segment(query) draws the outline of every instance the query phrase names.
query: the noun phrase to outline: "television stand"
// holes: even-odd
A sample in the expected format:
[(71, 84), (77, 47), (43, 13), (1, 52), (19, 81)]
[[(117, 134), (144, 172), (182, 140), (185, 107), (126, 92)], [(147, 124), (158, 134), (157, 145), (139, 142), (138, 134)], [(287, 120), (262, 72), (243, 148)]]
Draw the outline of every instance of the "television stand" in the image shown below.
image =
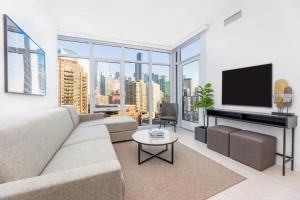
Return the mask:
[[(297, 115), (291, 116), (275, 115), (264, 113), (259, 113), (239, 111), (234, 111), (217, 109), (207, 110), (207, 124), (209, 127), (209, 118), (214, 116), (215, 120), (215, 126), (218, 122), (218, 118), (220, 118), (251, 123), (280, 128), (284, 129), (282, 133), (283, 141), (283, 153), (277, 153), (275, 154), (282, 157), (282, 175), (285, 176), (285, 169), (286, 163), (291, 162), (291, 170), (294, 171), (294, 142), (295, 128), (297, 125)], [(286, 134), (288, 129), (292, 130), (291, 131), (291, 155), (289, 156), (286, 155)]]

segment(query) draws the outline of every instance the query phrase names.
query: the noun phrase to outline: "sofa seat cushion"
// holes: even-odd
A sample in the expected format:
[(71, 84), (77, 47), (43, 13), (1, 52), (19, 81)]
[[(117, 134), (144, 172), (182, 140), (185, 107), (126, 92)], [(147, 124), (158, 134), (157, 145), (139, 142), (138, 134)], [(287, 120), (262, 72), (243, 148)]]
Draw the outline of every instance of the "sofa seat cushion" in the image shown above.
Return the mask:
[(132, 135), (137, 131), (135, 130), (132, 130), (128, 131), (118, 132), (110, 133), (111, 140), (113, 143), (116, 142), (127, 141), (132, 140)]
[(94, 164), (102, 163), (115, 160), (118, 160), (110, 140), (111, 139), (102, 138), (101, 139), (97, 139), (68, 146), (64, 147), (60, 149), (49, 163), (42, 173), (42, 175), (56, 172), (66, 170), (83, 167)]
[(71, 135), (66, 141), (63, 146), (67, 146), (76, 144), (89, 141), (91, 140), (103, 138), (110, 139), (110, 136), (108, 131), (105, 125), (97, 125), (99, 126), (94, 126), (86, 127), (76, 128)]
[(160, 118), (158, 119), (162, 120), (166, 120), (167, 121), (168, 120), (173, 121), (177, 121), (177, 118), (173, 116), (160, 116)]
[(127, 131), (134, 130), (138, 129), (137, 128), (137, 124), (135, 120), (128, 116), (115, 116), (113, 117), (109, 117), (97, 120), (94, 120), (80, 123), (79, 126), (80, 127), (84, 127), (102, 125), (106, 125), (107, 128), (110, 133)]

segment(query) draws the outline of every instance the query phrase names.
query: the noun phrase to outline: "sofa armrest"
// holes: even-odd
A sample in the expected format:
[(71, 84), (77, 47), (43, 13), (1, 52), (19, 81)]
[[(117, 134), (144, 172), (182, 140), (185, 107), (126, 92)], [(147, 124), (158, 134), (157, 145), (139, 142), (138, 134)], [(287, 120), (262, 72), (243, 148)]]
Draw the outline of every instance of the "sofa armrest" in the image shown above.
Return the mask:
[(104, 163), (68, 170), (58, 172), (16, 181), (0, 184), (0, 200), (55, 200), (89, 200), (93, 199), (110, 200), (122, 200), (122, 191), (121, 168), (118, 160)]
[(80, 122), (83, 122), (93, 120), (101, 119), (105, 118), (105, 114), (103, 113), (92, 113), (90, 114), (81, 114), (79, 115), (80, 119)]

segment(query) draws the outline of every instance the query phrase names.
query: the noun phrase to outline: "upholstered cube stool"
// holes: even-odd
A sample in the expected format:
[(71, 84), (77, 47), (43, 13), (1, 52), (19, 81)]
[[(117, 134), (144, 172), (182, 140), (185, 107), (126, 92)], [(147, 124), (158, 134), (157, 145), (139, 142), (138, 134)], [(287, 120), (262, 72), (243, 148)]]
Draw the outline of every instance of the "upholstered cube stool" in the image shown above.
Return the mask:
[(229, 156), (229, 142), (230, 144), (229, 137), (230, 139), (229, 135), (233, 132), (240, 131), (240, 129), (235, 128), (227, 126), (221, 125), (217, 125), (219, 126), (209, 127), (207, 130), (207, 147), (210, 149), (222, 154), (226, 156)]
[(243, 130), (244, 131), (233, 132), (230, 136), (230, 157), (235, 160), (261, 171), (275, 164), (276, 152), (276, 138), (272, 136), (267, 135), (249, 131)]

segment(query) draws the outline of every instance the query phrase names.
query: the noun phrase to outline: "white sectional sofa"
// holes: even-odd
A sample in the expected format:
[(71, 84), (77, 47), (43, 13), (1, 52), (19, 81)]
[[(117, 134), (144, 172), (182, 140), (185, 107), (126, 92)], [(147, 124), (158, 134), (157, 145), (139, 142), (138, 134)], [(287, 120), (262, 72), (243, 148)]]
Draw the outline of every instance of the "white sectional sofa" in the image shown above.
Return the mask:
[(96, 114), (79, 116), (71, 105), (66, 107), (53, 108), (40, 113), (30, 114), (0, 121), (0, 200), (89, 200), (93, 199), (110, 200), (121, 200), (124, 190), (124, 182), (122, 176), (121, 167), (112, 144), (112, 138), (116, 141), (127, 140), (131, 139), (131, 134), (137, 129), (137, 124), (130, 117), (103, 118), (103, 114)]

